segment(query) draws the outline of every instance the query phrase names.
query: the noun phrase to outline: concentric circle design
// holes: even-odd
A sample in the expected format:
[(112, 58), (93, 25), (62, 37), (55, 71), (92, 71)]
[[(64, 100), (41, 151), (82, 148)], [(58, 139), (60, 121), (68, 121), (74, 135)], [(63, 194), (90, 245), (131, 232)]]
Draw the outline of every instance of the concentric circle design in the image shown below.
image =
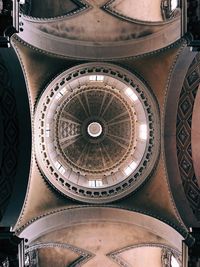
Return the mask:
[(102, 128), (101, 124), (95, 121), (94, 121), (90, 123), (89, 123), (87, 128), (87, 132), (89, 135), (89, 136), (94, 138), (99, 137), (102, 133)]
[(110, 64), (93, 63), (81, 65), (64, 72), (51, 82), (44, 91), (36, 107), (34, 129), (36, 158), (40, 169), (48, 181), (58, 190), (65, 195), (79, 200), (93, 203), (108, 202), (118, 199), (137, 189), (149, 176), (156, 161), (159, 151), (159, 126), (157, 106), (152, 96), (144, 84), (134, 75), (120, 68)]
[(109, 86), (105, 87), (104, 83), (93, 87), (90, 85), (78, 88), (75, 93), (67, 98), (63, 98), (64, 102), (61, 106), (58, 107), (58, 116), (55, 118), (57, 123), (55, 136), (57, 136), (58, 148), (58, 154), (63, 154), (63, 159), (67, 162), (69, 166), (82, 175), (93, 177), (93, 174), (104, 175), (109, 175), (125, 161), (134, 151), (134, 144), (136, 144), (136, 136), (134, 133), (134, 120), (135, 122), (134, 110), (120, 94)]

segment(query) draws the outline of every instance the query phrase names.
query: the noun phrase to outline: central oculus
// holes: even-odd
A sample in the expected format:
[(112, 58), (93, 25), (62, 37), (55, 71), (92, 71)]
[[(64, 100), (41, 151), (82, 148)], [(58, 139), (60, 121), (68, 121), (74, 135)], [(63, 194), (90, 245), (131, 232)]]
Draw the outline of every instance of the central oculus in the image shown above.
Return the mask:
[(73, 170), (90, 179), (94, 179), (98, 176), (101, 181), (104, 177), (116, 172), (116, 168), (122, 164), (126, 165), (126, 161), (134, 151), (134, 145), (136, 142), (134, 110), (130, 106), (127, 100), (115, 90), (110, 87), (105, 87), (104, 84), (96, 84), (94, 87), (90, 85), (78, 89), (69, 97), (63, 97), (63, 103), (57, 106), (57, 111), (54, 117), (55, 123), (51, 125), (54, 126), (54, 141), (56, 144), (59, 160), (68, 164)]
[(96, 122), (92, 122), (88, 125), (87, 130), (88, 134), (92, 137), (99, 137), (101, 135), (102, 131), (102, 127), (100, 123)]
[(158, 140), (158, 121), (156, 104), (146, 86), (134, 75), (125, 70), (111, 64), (104, 65), (91, 63), (77, 66), (62, 73), (49, 84), (40, 97), (36, 107), (34, 122), (34, 139), (36, 158), (40, 171), (50, 184), (60, 192), (65, 195), (81, 201), (86, 201), (92, 203), (105, 203), (119, 199), (132, 192), (141, 185), (151, 172), (159, 152), (159, 141), (155, 144), (154, 140)]

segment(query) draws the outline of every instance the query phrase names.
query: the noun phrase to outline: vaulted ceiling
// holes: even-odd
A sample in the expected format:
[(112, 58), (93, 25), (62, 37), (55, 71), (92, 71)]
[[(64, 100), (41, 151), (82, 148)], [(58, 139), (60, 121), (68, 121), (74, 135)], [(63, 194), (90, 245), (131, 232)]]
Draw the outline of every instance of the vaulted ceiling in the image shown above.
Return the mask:
[[(1, 201), (2, 223), (12, 224), (17, 235), (26, 239), (26, 261), (28, 266), (141, 266), (171, 266), (172, 256), (180, 265), (181, 243), (183, 239), (192, 240), (188, 227), (200, 225), (199, 135), (198, 116), (200, 65), (200, 56), (188, 48), (186, 40), (181, 37), (181, 26), (180, 7), (170, 9), (171, 1), (132, 1), (128, 0), (96, 1), (54, 1), (48, 0), (42, 1), (27, 1), (21, 6), (20, 23), (20, 32), (12, 36), (12, 53), (8, 52), (7, 58), (2, 56), (1, 65), (2, 84), (0, 90), (1, 103), (0, 108), (0, 141), (7, 150), (0, 150), (1, 178), (1, 189), (5, 196)], [(20, 195), (21, 201), (15, 202), (20, 193), (20, 189), (15, 190), (18, 184), (24, 185)], [(12, 210), (17, 210), (18, 219), (8, 217)], [(4, 170), (13, 171), (4, 175)], [(25, 163), (24, 168), (20, 167), (21, 162)]]

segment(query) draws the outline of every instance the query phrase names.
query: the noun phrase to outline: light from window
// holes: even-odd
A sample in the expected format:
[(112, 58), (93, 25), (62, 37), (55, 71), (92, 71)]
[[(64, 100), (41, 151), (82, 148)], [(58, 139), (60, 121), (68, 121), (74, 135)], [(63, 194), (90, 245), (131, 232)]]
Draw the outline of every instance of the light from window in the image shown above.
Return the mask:
[(64, 86), (60, 91), (60, 92), (63, 96), (67, 90), (66, 86), (65, 88)]
[(57, 161), (55, 164), (55, 166), (61, 174), (64, 174), (65, 172), (65, 168)]
[(104, 78), (104, 76), (102, 75), (91, 75), (89, 78), (90, 81), (96, 81), (103, 82)]
[(65, 172), (65, 170), (63, 166), (62, 165), (59, 169), (59, 172), (62, 174), (66, 173)]
[(128, 168), (124, 169), (124, 172), (127, 176), (131, 174), (132, 173), (132, 169), (130, 167), (126, 167)]
[(58, 100), (59, 99), (63, 96), (63, 94), (59, 92), (56, 96), (55, 98)]
[(172, 254), (171, 259), (171, 267), (180, 267), (180, 266), (178, 262), (174, 256)]
[(128, 87), (125, 91), (126, 94), (130, 97), (132, 101), (137, 101), (138, 99), (137, 95), (134, 93), (132, 89)]
[(138, 164), (134, 161), (129, 165), (133, 172), (136, 168), (138, 166), (136, 165)]
[(147, 125), (145, 124), (141, 124), (143, 125), (140, 125), (139, 129), (139, 133), (140, 139), (145, 140), (147, 139)]
[(89, 187), (101, 187), (103, 185), (102, 180), (89, 180)]
[(46, 125), (46, 137), (49, 137), (50, 135), (50, 130), (48, 122)]
[(171, 0), (171, 7), (172, 11), (176, 9), (178, 5), (178, 0)]
[(57, 161), (55, 164), (55, 166), (59, 171), (59, 169), (62, 165)]

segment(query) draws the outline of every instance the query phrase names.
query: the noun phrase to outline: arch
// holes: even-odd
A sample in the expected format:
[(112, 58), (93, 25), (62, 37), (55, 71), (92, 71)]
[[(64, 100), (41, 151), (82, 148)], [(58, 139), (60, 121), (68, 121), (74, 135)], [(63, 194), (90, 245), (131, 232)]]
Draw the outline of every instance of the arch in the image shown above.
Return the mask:
[(13, 226), (16, 222), (22, 208), (27, 187), (28, 182), (31, 152), (31, 123), (27, 93), (23, 75), (16, 55), (13, 49), (9, 48), (0, 52), (1, 79), (0, 98), (0, 111), (2, 119), (0, 119), (3, 124), (0, 135), (1, 141), (4, 144), (0, 148), (2, 155), (0, 184), (1, 182), (0, 205), (0, 212), (2, 216), (1, 225), (6, 226)]
[(167, 96), (165, 104), (164, 125), (163, 123), (164, 131), (164, 142), (165, 156), (166, 166), (168, 174), (169, 183), (171, 188), (172, 195), (179, 213), (184, 222), (188, 226), (198, 226), (199, 224), (196, 218), (193, 213), (188, 201), (183, 187), (179, 169), (177, 154), (176, 139), (176, 124), (177, 120), (178, 100), (183, 86), (184, 80), (191, 63), (195, 57), (197, 53), (191, 53), (188, 47), (185, 47), (179, 57), (174, 67), (168, 86)]
[(192, 122), (191, 142), (192, 144), (192, 154), (193, 162), (195, 173), (199, 186), (200, 188), (200, 163), (199, 165), (200, 159), (200, 125), (199, 121), (200, 109), (200, 86), (199, 86), (195, 100), (193, 111)]
[(23, 238), (28, 239), (27, 245), (31, 244), (37, 239), (45, 235), (54, 231), (60, 230), (71, 226), (88, 224), (89, 223), (106, 222), (128, 224), (136, 226), (146, 230), (158, 236), (169, 243), (175, 248), (181, 252), (181, 245), (183, 237), (174, 229), (170, 226), (152, 217), (135, 212), (118, 209), (114, 208), (98, 207), (77, 207), (79, 208), (68, 209), (64, 209), (59, 211), (55, 211), (50, 214), (39, 218), (25, 226), (25, 228), (18, 232), (19, 237)]

